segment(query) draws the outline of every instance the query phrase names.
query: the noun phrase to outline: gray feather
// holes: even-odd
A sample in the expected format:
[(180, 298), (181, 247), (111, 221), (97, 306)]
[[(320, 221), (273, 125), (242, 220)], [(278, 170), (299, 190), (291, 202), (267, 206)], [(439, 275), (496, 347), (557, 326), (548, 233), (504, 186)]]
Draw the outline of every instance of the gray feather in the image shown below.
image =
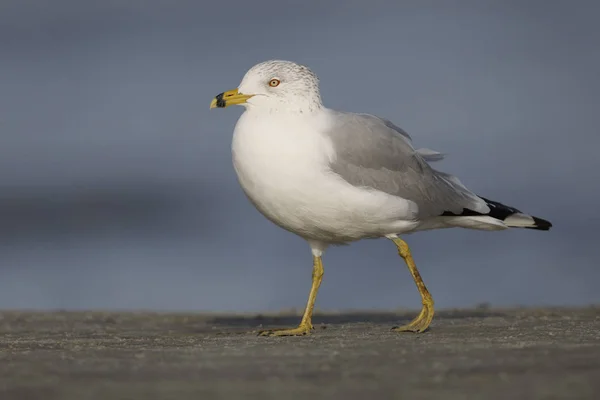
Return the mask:
[(445, 158), (445, 154), (426, 148), (421, 148), (416, 150), (417, 153), (426, 160), (426, 161), (431, 162), (439, 161)]
[(412, 147), (410, 136), (404, 131), (388, 121), (369, 114), (358, 114), (333, 111), (335, 124), (327, 133), (333, 143), (337, 158), (331, 163), (331, 169), (352, 185), (366, 187), (387, 193), (414, 202), (418, 207), (417, 215), (420, 219), (438, 216), (447, 211), (460, 214), (464, 208), (483, 213), (488, 213), (489, 209), (484, 201), (465, 187), (456, 177), (433, 169), (427, 162), (440, 159), (441, 154), (427, 149), (416, 150)]

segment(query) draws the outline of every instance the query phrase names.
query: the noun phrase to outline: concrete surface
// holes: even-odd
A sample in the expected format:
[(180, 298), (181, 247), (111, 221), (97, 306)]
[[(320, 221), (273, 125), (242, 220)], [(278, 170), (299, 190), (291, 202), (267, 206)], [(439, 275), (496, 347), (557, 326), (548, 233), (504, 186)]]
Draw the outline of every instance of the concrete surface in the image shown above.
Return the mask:
[(431, 330), (423, 334), (399, 334), (390, 331), (390, 327), (410, 319), (414, 312), (323, 314), (315, 318), (316, 331), (312, 336), (287, 338), (257, 337), (254, 332), (263, 327), (293, 325), (300, 320), (295, 316), (239, 316), (163, 313), (61, 312), (45, 313), (0, 311), (0, 399), (68, 399), (313, 399), (317, 398), (340, 399), (388, 398), (437, 399), (600, 399), (600, 307), (573, 309), (479, 309), (438, 312)]

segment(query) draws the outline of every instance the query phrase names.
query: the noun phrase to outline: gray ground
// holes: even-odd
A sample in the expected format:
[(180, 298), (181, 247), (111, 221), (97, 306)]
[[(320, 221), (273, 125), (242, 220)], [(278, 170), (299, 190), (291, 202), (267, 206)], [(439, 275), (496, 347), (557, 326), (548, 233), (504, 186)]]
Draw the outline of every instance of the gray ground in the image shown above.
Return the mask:
[(218, 399), (373, 398), (374, 394), (382, 398), (504, 399), (569, 398), (585, 399), (600, 398), (600, 307), (574, 309), (522, 309), (506, 310), (480, 309), (438, 312), (431, 330), (423, 334), (398, 334), (390, 331), (390, 327), (411, 317), (412, 313), (377, 313), (325, 314), (315, 317), (316, 332), (311, 336), (291, 338), (257, 337), (254, 332), (261, 327), (292, 325), (299, 321), (296, 316), (222, 316), (191, 314), (68, 312), (44, 313), (0, 311), (0, 399)]

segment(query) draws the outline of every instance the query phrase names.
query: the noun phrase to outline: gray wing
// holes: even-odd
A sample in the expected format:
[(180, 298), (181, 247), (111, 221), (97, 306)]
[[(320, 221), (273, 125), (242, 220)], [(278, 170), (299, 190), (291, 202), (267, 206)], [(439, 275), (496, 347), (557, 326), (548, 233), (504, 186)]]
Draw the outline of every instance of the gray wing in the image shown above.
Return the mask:
[(334, 124), (327, 134), (333, 142), (337, 158), (331, 163), (331, 169), (352, 185), (370, 188), (412, 201), (418, 206), (417, 216), (423, 218), (438, 216), (445, 212), (461, 214), (465, 208), (485, 214), (490, 211), (485, 201), (467, 189), (456, 177), (433, 169), (427, 162), (439, 159), (440, 154), (427, 149), (415, 150), (412, 145), (410, 137), (406, 132), (389, 121), (369, 114), (362, 114), (334, 112)]

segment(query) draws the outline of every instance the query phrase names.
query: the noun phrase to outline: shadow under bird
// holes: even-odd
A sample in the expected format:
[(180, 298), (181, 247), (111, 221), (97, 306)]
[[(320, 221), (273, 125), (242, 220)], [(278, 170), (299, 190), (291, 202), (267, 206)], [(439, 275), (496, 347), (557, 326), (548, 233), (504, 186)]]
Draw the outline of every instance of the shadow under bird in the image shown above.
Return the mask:
[(328, 246), (348, 243), (362, 239), (383, 237), (391, 240), (408, 267), (422, 298), (421, 313), (407, 325), (393, 328), (396, 332), (424, 332), (429, 326), (434, 316), (434, 303), (416, 267), (407, 244), (399, 235), (425, 230), (459, 227), (482, 230), (501, 230), (512, 228), (547, 230), (552, 226), (550, 222), (477, 195), (465, 187), (456, 177), (432, 168), (428, 163), (444, 158), (440, 153), (427, 149), (414, 149), (409, 135), (391, 122), (373, 115), (335, 111), (324, 106), (321, 99), (318, 78), (308, 67), (289, 61), (271, 60), (254, 65), (245, 75), (238, 88), (220, 94), (212, 100), (210, 108), (223, 108), (233, 105), (240, 105), (246, 108), (235, 126), (232, 143), (233, 164), (241, 187), (254, 206), (267, 218), (279, 226), (304, 238), (311, 247), (313, 258), (312, 285), (304, 314), (298, 328), (265, 330), (258, 335), (272, 336), (306, 335), (312, 331), (312, 312), (324, 271), (321, 257)]

